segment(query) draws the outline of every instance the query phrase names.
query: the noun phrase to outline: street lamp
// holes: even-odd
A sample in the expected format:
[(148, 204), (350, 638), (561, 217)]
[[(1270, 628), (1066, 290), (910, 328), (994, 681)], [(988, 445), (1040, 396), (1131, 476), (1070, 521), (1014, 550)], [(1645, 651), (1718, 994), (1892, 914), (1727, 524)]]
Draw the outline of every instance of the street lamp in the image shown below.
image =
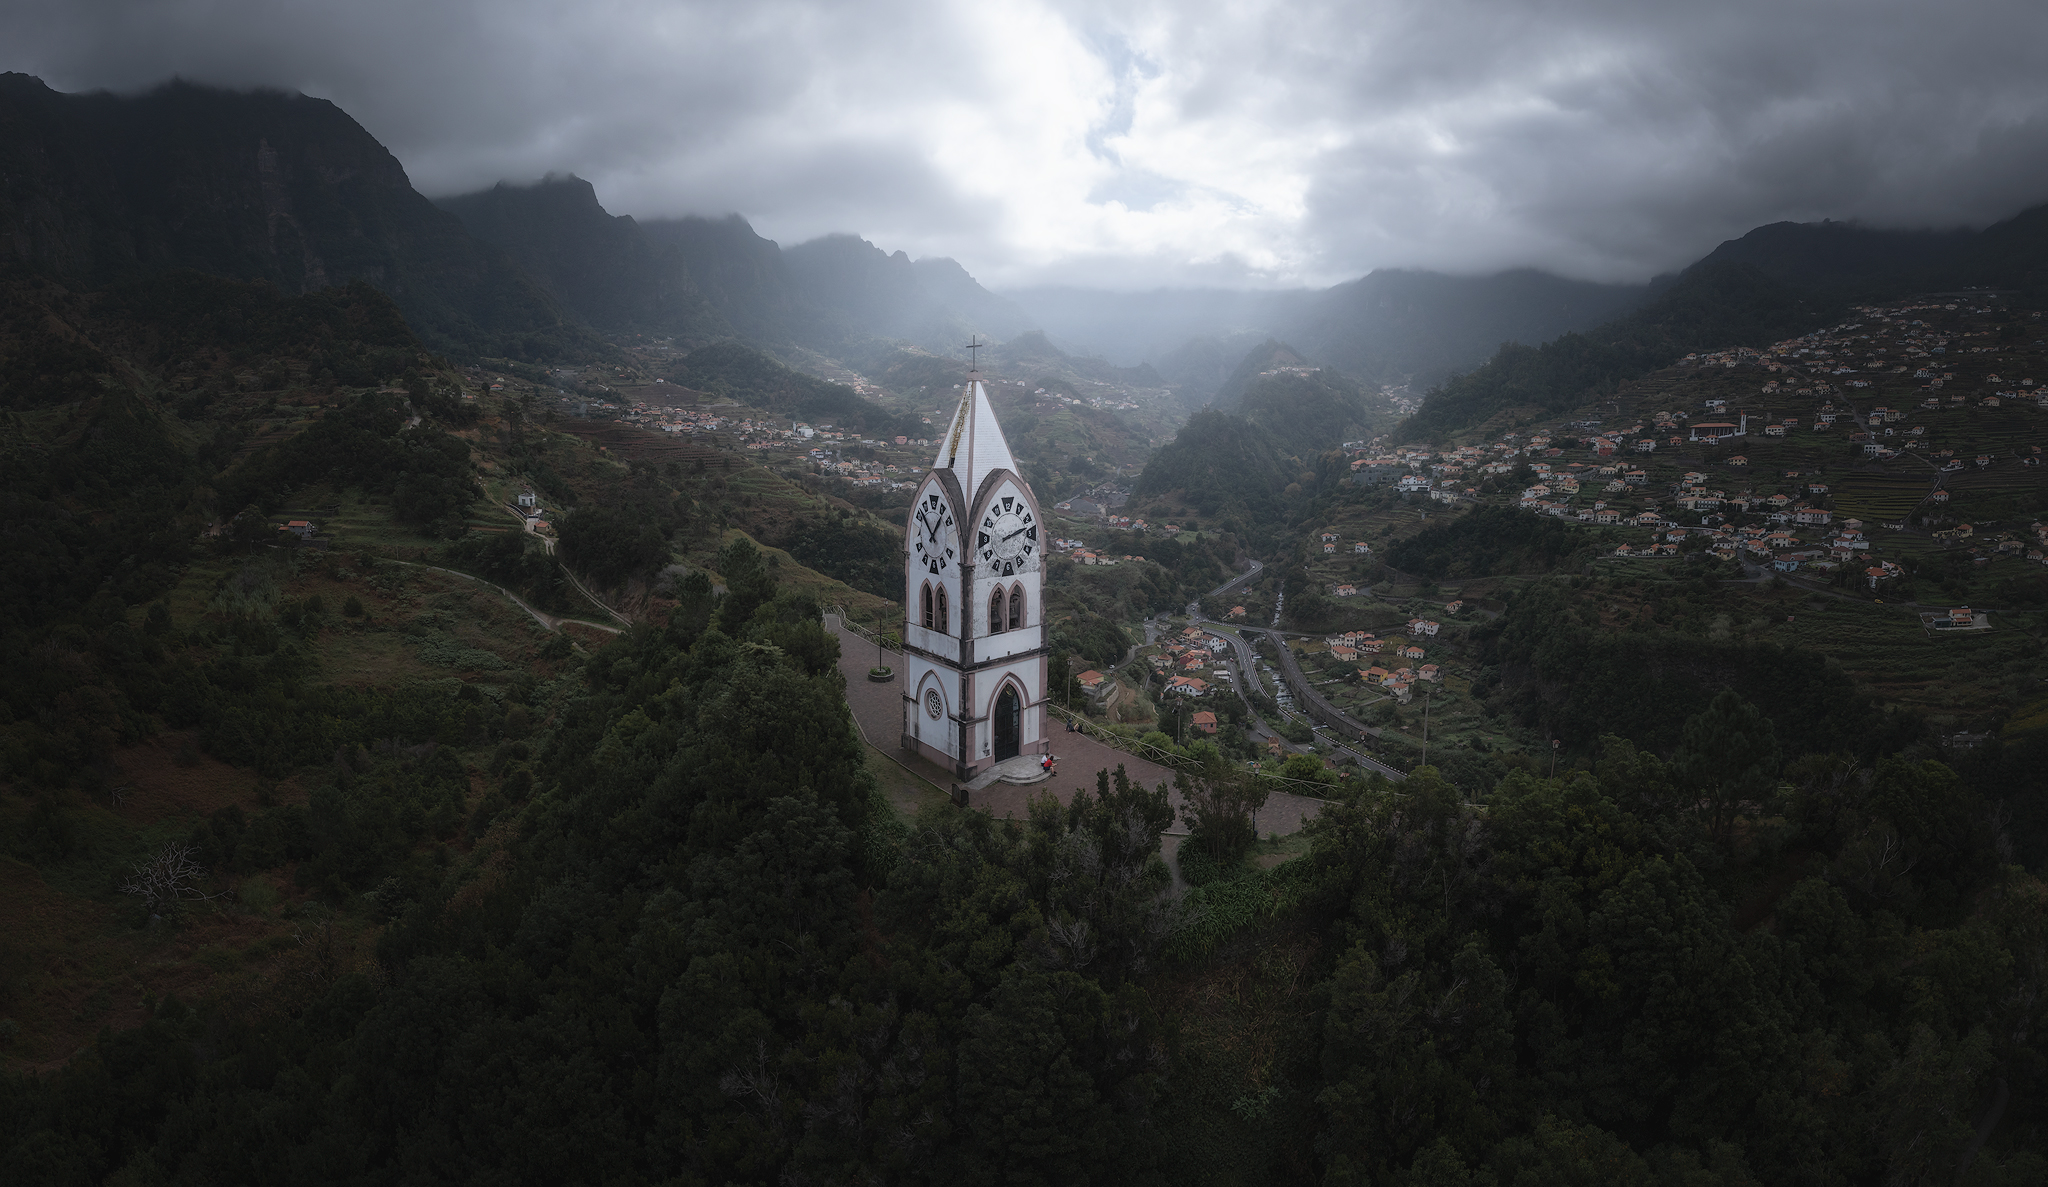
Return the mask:
[(1550, 777), (1554, 778), (1558, 753), (1561, 745), (1561, 741), (1554, 738), (1551, 742), (1553, 753), (1553, 759), (1550, 771)]

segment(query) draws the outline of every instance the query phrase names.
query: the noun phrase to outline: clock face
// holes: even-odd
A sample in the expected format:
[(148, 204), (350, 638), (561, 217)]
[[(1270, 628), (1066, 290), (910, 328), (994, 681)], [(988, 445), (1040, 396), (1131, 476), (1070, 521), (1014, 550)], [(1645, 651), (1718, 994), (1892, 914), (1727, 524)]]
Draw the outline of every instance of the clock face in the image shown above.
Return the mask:
[(935, 575), (950, 571), (959, 559), (959, 543), (952, 511), (945, 498), (937, 492), (928, 492), (918, 505), (912, 517), (913, 554), (928, 573)]
[(990, 574), (1004, 576), (1027, 570), (1037, 556), (1038, 526), (1024, 501), (1013, 496), (1005, 496), (989, 507), (977, 532), (977, 556)]

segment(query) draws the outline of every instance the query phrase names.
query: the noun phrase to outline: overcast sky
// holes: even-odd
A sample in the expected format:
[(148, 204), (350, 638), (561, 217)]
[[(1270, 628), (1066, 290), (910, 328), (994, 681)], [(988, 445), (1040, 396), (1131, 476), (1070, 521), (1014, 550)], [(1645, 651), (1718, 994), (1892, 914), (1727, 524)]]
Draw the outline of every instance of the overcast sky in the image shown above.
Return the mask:
[(698, 0), (67, 0), (7, 5), (0, 15), (0, 67), (38, 74), (59, 90), (135, 89), (169, 78), (296, 89), (338, 102), (402, 160), (418, 189), (436, 195), (570, 171), (590, 179), (610, 210), (640, 216), (737, 211), (784, 244), (851, 230), (890, 250), (955, 257), (990, 287), (1061, 281), (1101, 286), (1325, 284), (1390, 265), (1472, 272), (1529, 264), (1587, 278), (1638, 280), (1682, 264), (1760, 223), (1828, 217), (1892, 225), (1982, 224), (2048, 198), (2048, 3), (2037, 0), (1603, 2), (991, 0)]

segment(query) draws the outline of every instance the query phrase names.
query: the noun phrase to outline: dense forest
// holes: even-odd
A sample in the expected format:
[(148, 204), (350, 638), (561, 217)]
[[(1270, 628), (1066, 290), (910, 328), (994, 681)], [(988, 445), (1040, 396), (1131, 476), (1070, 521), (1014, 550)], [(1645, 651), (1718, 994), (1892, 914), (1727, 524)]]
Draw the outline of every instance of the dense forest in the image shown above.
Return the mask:
[(1570, 571), (1603, 550), (1601, 536), (1556, 518), (1534, 517), (1509, 506), (1482, 505), (1442, 526), (1430, 528), (1401, 540), (1388, 553), (1387, 562), (1396, 568), (1432, 580)]
[(1197, 412), (1172, 440), (1154, 453), (1134, 489), (1136, 499), (1187, 506), (1206, 516), (1236, 517), (1255, 524), (1284, 521), (1288, 497), (1280, 493), (1293, 484), (1289, 462), (1271, 433), (1245, 419), (1212, 408)]
[[(736, 554), (725, 599), (695, 577), (665, 626), (638, 629), (507, 710), (464, 724), (462, 700), (321, 706), (367, 740), (306, 736), (298, 762), (325, 752), (328, 772), (310, 807), (214, 818), (194, 835), (213, 859), (241, 869), (290, 860), (340, 908), (389, 918), (371, 955), (319, 965), (253, 1007), (162, 999), (139, 1030), (111, 1033), (56, 1073), (4, 1083), (8, 1166), (35, 1182), (473, 1179), (955, 1182), (1800, 1183), (2037, 1181), (2048, 902), (2008, 829), (2009, 807), (1926, 757), (1862, 757), (1829, 720), (1777, 726), (1732, 690), (1687, 717), (1670, 761), (1609, 735), (1590, 771), (1513, 775), (1477, 803), (1425, 767), (1400, 787), (1363, 787), (1311, 825), (1308, 853), (1270, 872), (1246, 866), (1176, 901), (1157, 849), (1175, 814), (1167, 795), (1105, 771), (1093, 789), (1007, 822), (945, 804), (902, 826), (865, 772), (817, 609)], [(1253, 1018), (1260, 1060), (1175, 1021), (1185, 978), (1247, 961), (1270, 960), (1286, 1016)], [(460, 810), (465, 727), (497, 786), (471, 819)], [(1229, 774), (1196, 769), (1178, 795), (1227, 815)], [(487, 832), (492, 840), (461, 857), (433, 840)]]
[[(227, 139), (317, 125), (390, 184), (356, 208), (325, 204), (303, 151), (282, 157), (308, 212), (288, 244), (223, 281), (108, 243), (84, 273), (0, 272), (0, 860), (12, 923), (0, 936), (0, 1166), (19, 1183), (1374, 1184), (1386, 1187), (2012, 1185), (2048, 1182), (2047, 734), (1957, 738), (1881, 701), (1821, 654), (1721, 632), (1708, 563), (1680, 559), (1654, 582), (1585, 572), (1597, 533), (1512, 512), (1474, 511), (1391, 543), (1386, 563), (1424, 580), (1526, 577), (1441, 642), (1472, 658), (1471, 702), (1552, 746), (1531, 756), (1443, 743), (1396, 783), (1302, 753), (1254, 774), (1252, 741), (1144, 734), (1169, 781), (1072, 766), (1007, 819), (936, 790), (915, 813), (889, 797), (895, 766), (858, 731), (820, 598), (897, 593), (900, 536), (728, 455), (618, 461), (430, 352), (460, 342), (535, 358), (613, 357), (530, 283), (493, 287), (508, 265), (390, 178), (388, 156), (328, 105), (271, 95)], [(1175, 539), (1102, 531), (1090, 543), (1129, 562), (1048, 572), (1052, 696), (1073, 701), (1075, 666), (1125, 664), (1142, 618), (1180, 607), (1264, 555), (1299, 624), (1336, 604), (1278, 542), (1359, 493), (1326, 445), (1381, 416), (1348, 380), (1276, 373), (1270, 353), (1148, 465), (1136, 495), (1164, 514), (1212, 518)], [(1410, 432), (1566, 402), (1691, 346), (1783, 335), (1827, 308), (1739, 261), (1699, 267), (1605, 330), (1503, 355), (1438, 392)], [(893, 435), (931, 430), (730, 341), (676, 359), (676, 382), (763, 408)], [(165, 154), (226, 97), (197, 88), (74, 100), (11, 81), (0, 104), (59, 130), (162, 112)], [(110, 181), (82, 226), (169, 225), (249, 179), (139, 194), (134, 164), (100, 158), (37, 186)], [(147, 749), (195, 796), (234, 783), (233, 803), (123, 818), (127, 759)], [(96, 959), (118, 969), (60, 1004), (70, 1042), (28, 1056), (19, 1017), (50, 1017), (48, 984)], [(365, 283), (296, 285), (313, 246), (344, 276), (462, 264), (400, 302)], [(316, 492), (377, 544), (323, 547), (271, 522)], [(559, 535), (552, 553), (484, 501), (490, 489), (541, 491)], [(633, 626), (579, 624), (574, 572), (603, 592), (635, 591)], [(766, 493), (783, 502), (773, 536), (742, 530)], [(1269, 832), (1283, 785), (1306, 825)], [(1273, 705), (1214, 701), (1233, 730)]]

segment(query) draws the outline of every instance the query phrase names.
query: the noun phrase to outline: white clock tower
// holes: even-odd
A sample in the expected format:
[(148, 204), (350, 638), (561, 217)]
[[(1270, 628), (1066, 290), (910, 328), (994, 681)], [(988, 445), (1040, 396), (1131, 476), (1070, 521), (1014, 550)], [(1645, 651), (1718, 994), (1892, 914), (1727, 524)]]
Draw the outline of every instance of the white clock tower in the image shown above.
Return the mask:
[(1049, 741), (1046, 725), (1047, 646), (1043, 596), (1043, 550), (1048, 540), (1041, 511), (1004, 438), (978, 370), (970, 372), (958, 409), (946, 428), (930, 471), (920, 483), (906, 530), (904, 718), (903, 745), (968, 780), (1005, 759), (1046, 754)]

